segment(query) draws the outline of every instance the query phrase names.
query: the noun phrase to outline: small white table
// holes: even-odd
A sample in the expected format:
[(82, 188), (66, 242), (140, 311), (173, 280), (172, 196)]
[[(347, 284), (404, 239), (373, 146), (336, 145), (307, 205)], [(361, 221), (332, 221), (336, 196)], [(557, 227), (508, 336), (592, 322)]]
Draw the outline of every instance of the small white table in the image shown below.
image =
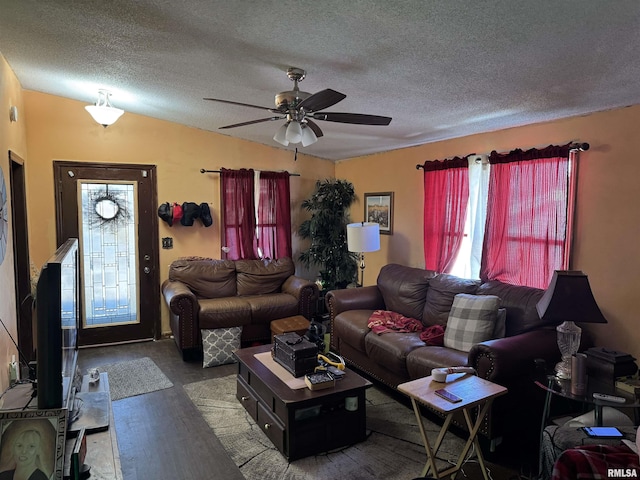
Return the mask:
[[(464, 460), (472, 445), (475, 445), (478, 459), (485, 480), (489, 480), (484, 460), (477, 436), (480, 426), (494, 399), (507, 393), (506, 388), (475, 376), (458, 374), (449, 376), (446, 383), (434, 381), (431, 376), (418, 379), (398, 385), (398, 390), (410, 397), (420, 430), (427, 456), (427, 461), (421, 475), (426, 477), (430, 472), (437, 479), (454, 474), (462, 468)], [(468, 439), (455, 465), (439, 471), (436, 467), (436, 455), (445, 436), (455, 413), (460, 411), (463, 413), (469, 433)], [(432, 448), (427, 436), (423, 418), (420, 411), (421, 403), (447, 416)], [(436, 395), (434, 391), (443, 388), (463, 399), (461, 402), (452, 403)], [(480, 412), (474, 424), (471, 411), (476, 406), (480, 406)]]

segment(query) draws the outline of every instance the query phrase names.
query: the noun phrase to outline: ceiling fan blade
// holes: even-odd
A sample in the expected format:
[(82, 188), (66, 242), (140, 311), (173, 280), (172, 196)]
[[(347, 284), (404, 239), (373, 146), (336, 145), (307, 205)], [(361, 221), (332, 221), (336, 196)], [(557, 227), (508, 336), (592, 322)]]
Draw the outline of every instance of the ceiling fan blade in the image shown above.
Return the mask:
[(279, 110), (275, 109), (271, 107), (266, 107), (249, 104), (238, 102), (228, 100), (212, 98), (204, 98), (204, 100), (219, 102), (234, 105), (255, 108), (270, 111), (274, 113), (279, 113)]
[(322, 112), (318, 113), (313, 113), (312, 119), (343, 123), (367, 125), (389, 125), (392, 119), (391, 117), (364, 114), (346, 113), (341, 113)]
[(346, 98), (346, 95), (331, 89), (326, 89), (309, 96), (297, 105), (297, 108), (303, 108), (308, 112), (315, 112), (332, 106)]
[(271, 117), (260, 119), (245, 122), (224, 126), (218, 128), (221, 129), (227, 129), (244, 126), (259, 123), (270, 121), (280, 120), (286, 117), (273, 116), (275, 117)]
[(311, 120), (307, 118), (306, 122), (309, 128), (313, 131), (317, 138), (319, 138), (323, 136), (323, 132), (317, 124)]

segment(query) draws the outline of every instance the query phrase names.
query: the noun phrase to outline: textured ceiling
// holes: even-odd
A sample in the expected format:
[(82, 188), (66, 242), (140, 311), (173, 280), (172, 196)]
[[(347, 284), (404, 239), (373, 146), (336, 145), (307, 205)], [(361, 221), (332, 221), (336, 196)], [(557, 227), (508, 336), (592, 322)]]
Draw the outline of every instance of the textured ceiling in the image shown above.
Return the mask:
[(285, 72), (290, 65), (308, 70), (300, 89), (312, 93), (328, 88), (347, 94), (347, 98), (327, 111), (393, 116), (390, 126), (361, 126), (318, 121), (326, 136), (301, 151), (323, 158), (336, 160), (483, 132), (551, 120), (640, 103), (640, 3), (636, 0), (501, 0), (494, 1), (418, 0), (298, 0), (223, 0), (111, 0), (0, 0), (0, 51), (15, 72), (23, 88), (93, 103), (99, 87), (111, 90), (113, 105), (132, 112), (283, 148), (271, 138), (282, 122), (268, 122), (220, 131), (222, 126), (271, 116), (257, 109), (204, 101), (202, 97), (215, 97), (272, 108), (275, 94), (293, 87)]

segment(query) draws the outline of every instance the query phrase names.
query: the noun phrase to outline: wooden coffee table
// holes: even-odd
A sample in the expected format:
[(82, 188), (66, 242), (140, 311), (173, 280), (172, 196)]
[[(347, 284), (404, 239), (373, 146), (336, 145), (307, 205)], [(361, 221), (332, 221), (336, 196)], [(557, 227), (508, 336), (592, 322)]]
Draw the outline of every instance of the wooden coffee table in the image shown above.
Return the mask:
[(237, 398), (262, 430), (283, 455), (292, 460), (360, 442), (366, 438), (366, 412), (365, 391), (373, 384), (349, 369), (343, 379), (336, 381), (335, 387), (312, 391), (307, 388), (293, 389), (289, 385), (294, 378), (290, 373), (288, 378), (280, 377), (259, 359), (260, 355), (270, 351), (271, 344), (237, 350), (235, 354), (239, 362), (237, 381)]

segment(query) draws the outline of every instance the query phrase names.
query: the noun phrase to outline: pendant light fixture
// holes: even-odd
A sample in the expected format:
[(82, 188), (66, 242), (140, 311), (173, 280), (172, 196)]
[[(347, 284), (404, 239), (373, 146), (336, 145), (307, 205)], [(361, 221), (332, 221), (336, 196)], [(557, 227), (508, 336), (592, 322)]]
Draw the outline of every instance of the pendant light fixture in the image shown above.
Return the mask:
[(124, 112), (124, 110), (116, 108), (111, 105), (110, 98), (111, 93), (101, 88), (98, 92), (98, 99), (95, 105), (89, 105), (85, 107), (95, 121), (105, 127), (109, 126), (116, 122)]

